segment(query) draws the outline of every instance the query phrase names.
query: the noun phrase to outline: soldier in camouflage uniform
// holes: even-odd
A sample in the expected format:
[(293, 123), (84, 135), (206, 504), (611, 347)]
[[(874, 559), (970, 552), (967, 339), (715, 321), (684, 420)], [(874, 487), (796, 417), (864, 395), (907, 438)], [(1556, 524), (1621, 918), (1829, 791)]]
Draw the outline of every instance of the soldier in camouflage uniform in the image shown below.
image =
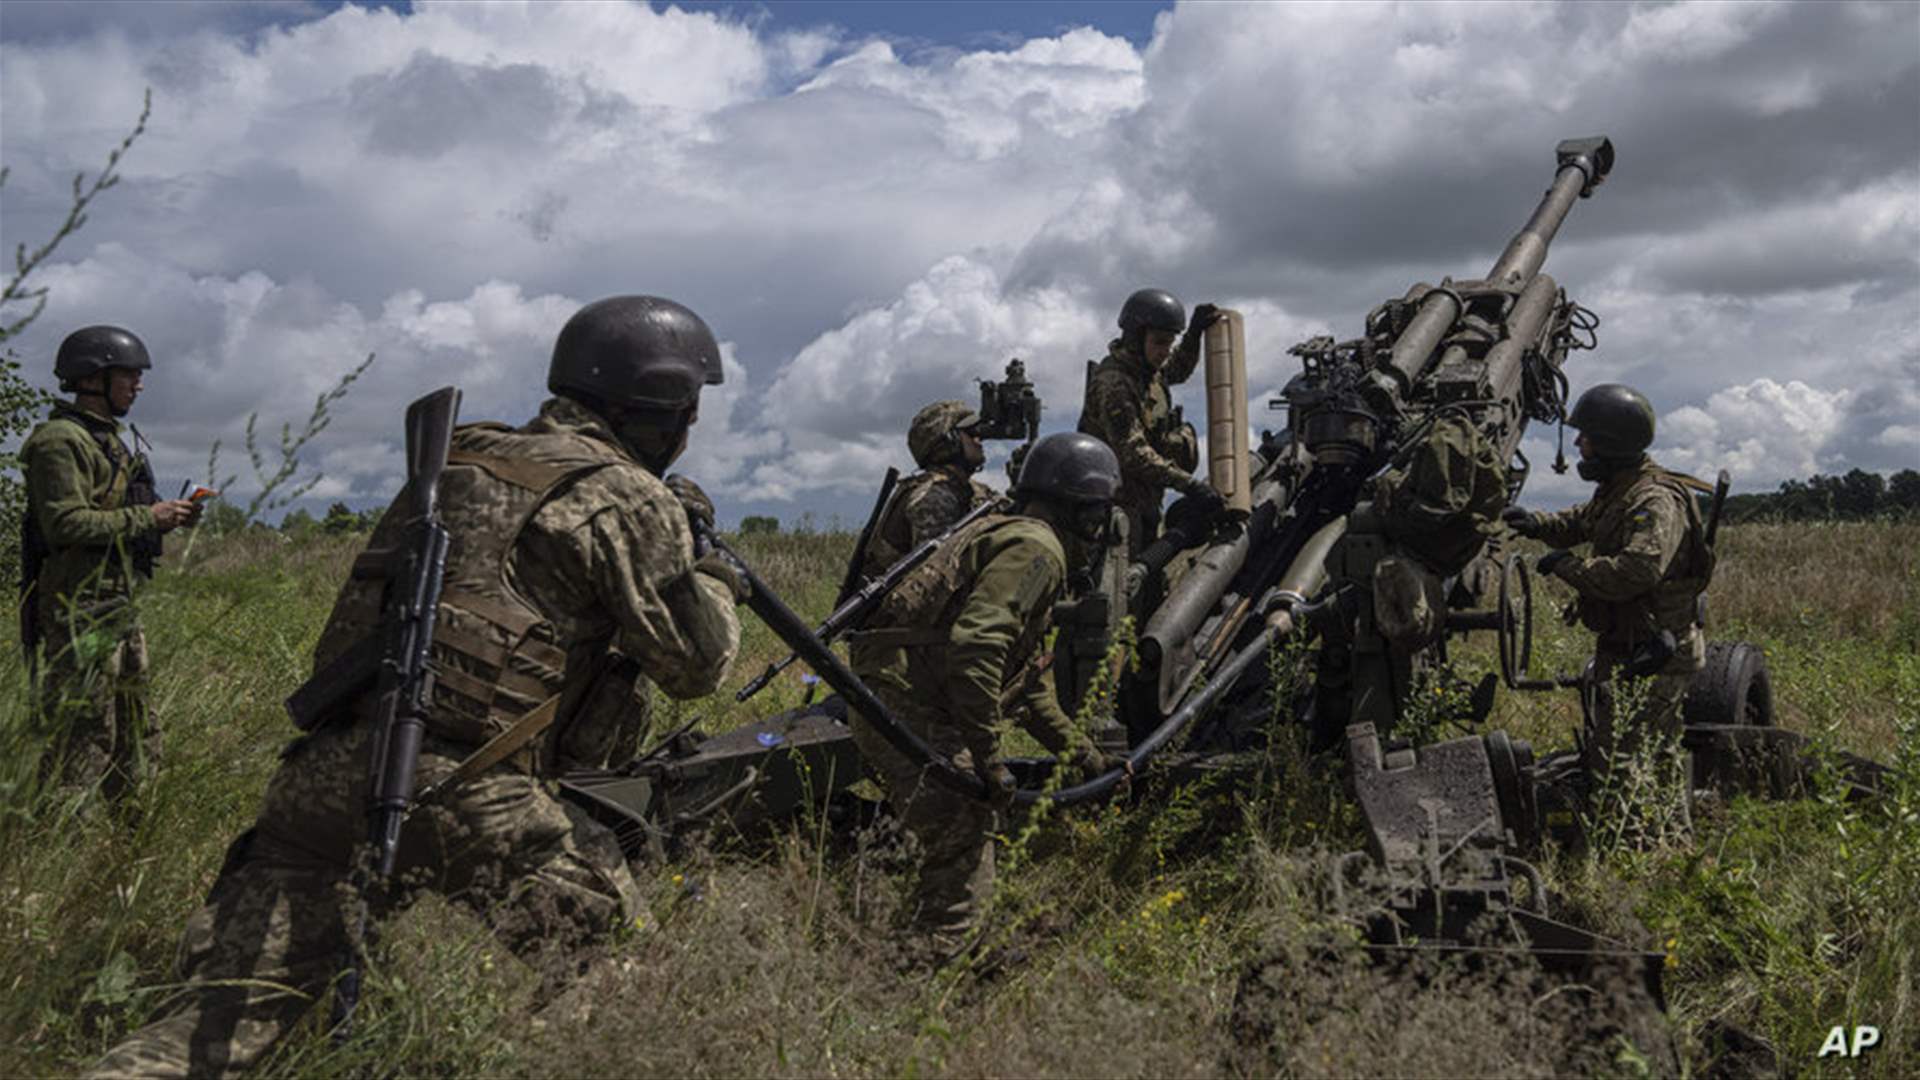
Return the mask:
[(148, 648), (132, 602), (136, 580), (151, 577), (161, 534), (197, 521), (200, 509), (189, 501), (156, 499), (147, 456), (130, 452), (121, 439), (120, 424), (140, 392), (151, 358), (138, 336), (115, 326), (90, 326), (68, 335), (58, 351), (54, 372), (74, 400), (55, 404), (49, 419), (37, 427), (20, 450), (29, 498), (20, 538), (23, 562), (22, 639), (31, 666), (44, 654), (37, 714), (52, 742), (42, 762), (43, 775), (75, 788), (97, 785), (115, 800), (158, 764), (161, 733), (148, 704)]
[(1194, 427), (1181, 421), (1171, 404), (1169, 387), (1188, 380), (1198, 364), (1203, 333), (1220, 316), (1214, 304), (1198, 305), (1188, 322), (1181, 303), (1165, 290), (1143, 289), (1129, 296), (1118, 319), (1121, 336), (1109, 342), (1109, 354), (1092, 369), (1077, 430), (1103, 440), (1118, 457), (1123, 478), (1118, 502), (1128, 518), (1130, 554), (1136, 556), (1159, 534), (1163, 496), (1168, 489), (1204, 500), (1216, 512), (1224, 504), (1205, 479), (1192, 475), (1198, 464), (1198, 441)]
[[(1042, 648), (1068, 568), (1063, 544), (1102, 544), (1120, 474), (1112, 452), (1090, 436), (1061, 433), (1040, 440), (1027, 457), (1013, 492), (1017, 504), (1012, 514), (984, 516), (963, 530), (892, 592), (866, 628), (853, 636), (855, 670), (893, 714), (961, 769), (973, 769), (996, 796), (1012, 794), (1013, 780), (1000, 758), (1003, 718), (1019, 711), (1023, 725), (1040, 743), (1082, 775), (1098, 774), (1119, 762), (1101, 753), (1062, 711)], [(907, 906), (907, 921), (932, 959), (943, 960), (959, 952), (992, 890), (994, 870), (992, 839), (1004, 802), (986, 802), (950, 791), (888, 742), (857, 713), (852, 724), (856, 744), (882, 780), (890, 805), (922, 847), (918, 875)]]
[[(1703, 596), (1714, 566), (1694, 492), (1712, 490), (1700, 480), (1661, 468), (1644, 452), (1654, 438), (1655, 411), (1645, 397), (1627, 386), (1608, 384), (1589, 389), (1577, 402), (1567, 422), (1579, 430), (1580, 476), (1599, 485), (1591, 501), (1555, 514), (1535, 514), (1516, 507), (1503, 512), (1508, 525), (1521, 535), (1539, 538), (1556, 548), (1539, 560), (1539, 570), (1569, 583), (1579, 592), (1574, 613), (1596, 636), (1589, 698), (1588, 764), (1598, 775), (1619, 755), (1633, 752), (1649, 734), (1668, 739), (1679, 736), (1682, 703), (1691, 677), (1704, 666)], [(1623, 676), (1639, 677), (1637, 714), (1623, 724), (1614, 714)], [(1586, 558), (1564, 550), (1584, 542), (1592, 546)]]
[[(659, 478), (685, 447), (702, 385), (720, 382), (722, 365), (712, 333), (694, 313), (669, 300), (627, 295), (583, 307), (560, 332), (549, 372), (552, 397), (523, 428), (483, 422), (456, 429), (439, 499), (451, 542), (432, 646), (433, 696), (417, 775), (422, 792), (443, 780), (484, 741), (536, 710), (550, 710), (551, 727), (516, 755), (417, 804), (402, 833), (396, 881), (441, 892), (481, 916), (518, 952), (576, 942), (631, 922), (639, 909), (636, 886), (613, 833), (555, 796), (545, 777), (578, 766), (618, 767), (638, 750), (636, 691), (642, 676), (682, 699), (710, 693), (738, 649), (741, 580), (718, 556), (694, 557), (690, 522), (711, 519), (712, 505), (691, 481)], [(321, 999), (340, 968), (353, 911), (349, 870), (366, 835), (372, 692), (349, 701), (287, 749), (255, 825), (235, 842), (205, 904), (187, 923), (179, 960), (186, 989), (174, 1011), (121, 1042), (96, 1068), (97, 1075), (195, 1075), (246, 1070)], [(380, 609), (380, 582), (355, 579), (345, 583), (316, 650), (316, 672), (373, 627)], [(394, 544), (405, 523), (391, 510), (370, 541), (370, 551)], [(371, 897), (376, 919), (406, 904), (406, 896)]]
[(980, 417), (962, 401), (945, 399), (922, 408), (913, 418), (908, 435), (909, 449), (920, 471), (901, 482), (890, 497), (875, 528), (861, 575), (870, 580), (884, 574), (894, 563), (932, 537), (940, 535), (977, 506), (996, 497), (996, 492), (973, 478), (985, 462), (983, 443), (972, 433)]

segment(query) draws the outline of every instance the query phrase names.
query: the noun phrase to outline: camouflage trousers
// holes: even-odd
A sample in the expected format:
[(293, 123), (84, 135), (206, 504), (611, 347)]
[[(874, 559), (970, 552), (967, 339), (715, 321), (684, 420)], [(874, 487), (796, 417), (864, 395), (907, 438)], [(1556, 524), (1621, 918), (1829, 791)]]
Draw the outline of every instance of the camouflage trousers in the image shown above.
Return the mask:
[(105, 618), (81, 629), (80, 634), (64, 619), (43, 617), (42, 662), (38, 707), (39, 721), (49, 740), (41, 765), (42, 782), (76, 790), (97, 785), (108, 800), (117, 801), (157, 769), (161, 753), (161, 731), (149, 703), (149, 661), (146, 637), (137, 622)]
[[(1650, 738), (1676, 740), (1681, 732), (1684, 699), (1693, 675), (1704, 666), (1704, 642), (1698, 633), (1689, 635), (1666, 665), (1651, 676), (1635, 679), (1623, 675), (1630, 658), (1628, 651), (1600, 643), (1594, 655), (1589, 679), (1585, 737), (1589, 768), (1602, 768), (1610, 760), (1637, 754)], [(1618, 714), (1624, 710), (1632, 710), (1623, 720)]]
[[(947, 953), (957, 951), (977, 921), (994, 887), (993, 835), (999, 825), (997, 813), (985, 802), (948, 789), (889, 743), (856, 711), (850, 719), (854, 742), (885, 788), (889, 805), (920, 846), (919, 864), (905, 913), (909, 930), (929, 936), (937, 948)], [(883, 683), (872, 688), (895, 716), (963, 770), (972, 768), (972, 757), (942, 709), (911, 696), (898, 687)]]
[(1589, 810), (1601, 834), (1643, 848), (1681, 839), (1692, 831), (1687, 759), (1680, 745), (1684, 699), (1693, 674), (1704, 665), (1704, 645), (1695, 633), (1662, 669), (1647, 677), (1629, 678), (1623, 671), (1631, 656), (1625, 649), (1609, 649), (1604, 642), (1597, 648), (1586, 693), (1586, 726), (1583, 736), (1583, 761), (1589, 780)]
[[(366, 836), (367, 726), (341, 724), (293, 744), (269, 785), (257, 823), (230, 846), (224, 867), (202, 907), (189, 918), (178, 953), (178, 978), (185, 985), (159, 1018), (118, 1044), (91, 1071), (92, 1076), (195, 1076), (243, 1072), (254, 1065), (315, 1006), (327, 1007), (330, 984), (341, 970), (357, 901), (350, 886), (350, 862)], [(375, 904), (374, 920), (405, 907), (409, 892), (431, 889), (472, 910), (520, 955), (576, 944), (632, 920), (640, 909), (637, 889), (614, 835), (553, 795), (537, 778), (498, 767), (414, 810), (403, 831), (393, 898)], [(450, 771), (469, 748), (428, 740), (418, 773), (422, 787)]]

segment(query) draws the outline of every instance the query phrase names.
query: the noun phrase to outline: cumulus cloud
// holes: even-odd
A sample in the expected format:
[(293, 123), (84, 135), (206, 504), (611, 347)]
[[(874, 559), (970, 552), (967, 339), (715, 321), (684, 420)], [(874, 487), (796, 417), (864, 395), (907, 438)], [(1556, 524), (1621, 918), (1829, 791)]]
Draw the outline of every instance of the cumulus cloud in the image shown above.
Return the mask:
[[(413, 9), (257, 10), (240, 26), (231, 5), (178, 8), (175, 21), (35, 9), (0, 36), (6, 185), (0, 241), (39, 239), (57, 219), (73, 169), (94, 167), (153, 85), (155, 120), (66, 262), (47, 270), (56, 306), (20, 347), (41, 357), (73, 321), (125, 321), (175, 359), (140, 410), (181, 468), (249, 412), (296, 420), (315, 394), (368, 350), (382, 358), (340, 409), (321, 460), (354, 500), (377, 501), (398, 472), (393, 403), (450, 380), (467, 387), (469, 409), (516, 419), (536, 402), (551, 334), (579, 302), (618, 292), (657, 292), (690, 303), (727, 342), (728, 383), (707, 399), (685, 467), (725, 499), (726, 516), (803, 506), (853, 517), (886, 465), (905, 465), (905, 420), (929, 399), (971, 396), (1015, 354), (1027, 360), (1056, 430), (1076, 421), (1084, 361), (1101, 353), (1123, 296), (1148, 284), (1246, 311), (1256, 412), (1296, 368), (1285, 347), (1314, 333), (1353, 334), (1369, 307), (1420, 280), (1478, 276), (1528, 214), (1560, 138), (1607, 132), (1621, 151), (1616, 175), (1568, 218), (1547, 269), (1603, 319), (1600, 351), (1576, 355), (1573, 389), (1616, 379), (1640, 384), (1663, 411), (1662, 452), (1702, 471), (1730, 463), (1744, 488), (1820, 467), (1898, 467), (1916, 443), (1920, 291), (1920, 60), (1910, 48), (1920, 15), (1911, 5), (1800, 4), (1184, 5), (1162, 16), (1144, 49), (1090, 27), (978, 49), (910, 50), (840, 31), (636, 4), (418, 3)], [(1540, 470), (1531, 494), (1559, 498), (1581, 487)], [(1538, 434), (1524, 445), (1536, 462), (1553, 456)]]

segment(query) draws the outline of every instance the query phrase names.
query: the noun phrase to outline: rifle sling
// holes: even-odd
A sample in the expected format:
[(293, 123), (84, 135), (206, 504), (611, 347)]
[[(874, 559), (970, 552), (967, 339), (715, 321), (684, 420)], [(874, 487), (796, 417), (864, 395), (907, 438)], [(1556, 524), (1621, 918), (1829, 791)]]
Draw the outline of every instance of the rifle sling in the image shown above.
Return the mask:
[(423, 791), (417, 801), (426, 802), (441, 791), (468, 782), (517, 753), (550, 727), (557, 718), (562, 695), (556, 693), (519, 718), (512, 726), (497, 734), (460, 762), (452, 772)]

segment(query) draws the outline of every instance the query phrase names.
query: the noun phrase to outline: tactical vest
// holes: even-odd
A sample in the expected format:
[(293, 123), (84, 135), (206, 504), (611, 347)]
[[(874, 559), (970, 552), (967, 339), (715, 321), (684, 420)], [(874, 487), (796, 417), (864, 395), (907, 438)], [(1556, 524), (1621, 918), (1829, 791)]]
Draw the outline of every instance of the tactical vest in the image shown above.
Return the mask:
[[(908, 500), (922, 488), (932, 485), (945, 484), (955, 486), (963, 495), (963, 515), (978, 505), (978, 493), (971, 478), (957, 478), (945, 471), (931, 469), (911, 476), (900, 484), (889, 498), (875, 529), (862, 570), (863, 577), (868, 580), (880, 577), (897, 562), (915, 548), (912, 525), (907, 514)], [(955, 522), (947, 522), (949, 528)]]
[[(885, 598), (866, 630), (853, 635), (855, 646), (866, 657), (874, 656), (876, 650), (915, 649), (919, 662), (935, 664), (940, 675), (945, 675), (945, 650), (953, 624), (965, 606), (979, 568), (971, 565), (972, 548), (992, 533), (1010, 528), (1049, 528), (1031, 518), (1017, 515), (988, 514), (959, 531), (928, 560)], [(1039, 598), (1037, 610), (1044, 615), (1030, 619), (1008, 653), (1003, 678), (1008, 685), (1023, 675), (1027, 659), (1037, 649), (1050, 625), (1053, 596)]]
[[(1686, 518), (1685, 534), (1661, 580), (1644, 595), (1618, 603), (1583, 598), (1577, 607), (1583, 625), (1601, 635), (1631, 642), (1663, 629), (1681, 637), (1704, 622), (1700, 598), (1710, 583), (1716, 558), (1705, 542), (1705, 524), (1694, 493), (1711, 493), (1711, 486), (1694, 477), (1648, 463), (1633, 484), (1619, 494), (1618, 503), (1630, 504), (1635, 494), (1650, 483), (1676, 495)], [(1596, 555), (1613, 554), (1596, 548)]]
[[(1198, 465), (1197, 442), (1186, 438), (1184, 419), (1172, 405), (1170, 391), (1159, 373), (1145, 370), (1144, 361), (1137, 356), (1111, 351), (1105, 359), (1088, 363), (1083, 398), (1086, 402), (1076, 430), (1093, 436), (1113, 446), (1117, 441), (1094, 406), (1093, 385), (1098, 378), (1121, 379), (1140, 392), (1144, 431), (1150, 446), (1176, 466), (1190, 472)], [(1164, 489), (1126, 474), (1123, 468), (1121, 489), (1116, 502), (1157, 515)], [(1117, 348), (1117, 341), (1109, 349)]]
[[(56, 414), (47, 423), (65, 422), (79, 428), (94, 442), (110, 465), (108, 482), (96, 495), (94, 509), (106, 510), (153, 505), (157, 500), (154, 476), (147, 456), (129, 452), (112, 431), (98, 429), (72, 417)], [(23, 646), (30, 656), (44, 631), (39, 622), (39, 609), (43, 602), (56, 603), (58, 598), (41, 598), (36, 587), (52, 549), (40, 529), (38, 507), (30, 503), (22, 514), (19, 539), (21, 556), (20, 571), (21, 620), (20, 631)], [(162, 552), (162, 541), (156, 531), (130, 540), (126, 549), (136, 572), (149, 579)], [(118, 573), (109, 571), (108, 580), (117, 580)]]
[[(439, 492), (440, 515), (451, 538), (430, 654), (434, 683), (428, 730), (435, 736), (458, 743), (479, 745), (549, 698), (599, 681), (568, 669), (568, 642), (558, 641), (553, 624), (508, 582), (511, 554), (534, 514), (554, 495), (593, 471), (625, 460), (614, 450), (587, 437), (557, 433), (528, 434), (490, 421), (457, 427)], [(336, 608), (336, 622), (361, 621), (379, 609), (378, 582), (364, 586), (368, 593)], [(350, 639), (372, 628), (329, 625), (323, 636)], [(631, 695), (636, 668), (617, 665)], [(563, 700), (560, 712), (563, 724), (571, 711)], [(389, 511), (382, 524), (401, 516)]]

